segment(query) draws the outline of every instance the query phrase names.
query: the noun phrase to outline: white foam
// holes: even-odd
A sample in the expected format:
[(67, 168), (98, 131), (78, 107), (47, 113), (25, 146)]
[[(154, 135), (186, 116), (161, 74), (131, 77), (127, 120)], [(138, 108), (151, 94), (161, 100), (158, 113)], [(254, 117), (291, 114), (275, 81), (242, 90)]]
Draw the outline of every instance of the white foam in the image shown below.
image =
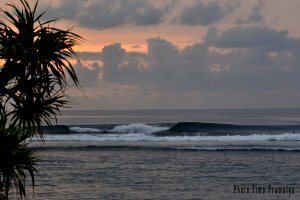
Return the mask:
[(300, 140), (300, 134), (293, 134), (285, 133), (287, 134), (273, 135), (256, 134), (244, 136), (238, 135), (232, 136), (226, 135), (228, 136), (199, 136), (202, 137), (201, 140), (210, 141), (210, 140), (215, 141), (296, 141)]
[(99, 132), (98, 133), (102, 131), (103, 130), (93, 128), (89, 128), (75, 127), (70, 127), (69, 130), (74, 132), (83, 133), (95, 133)]
[(256, 134), (245, 136), (238, 135), (234, 136), (177, 136), (157, 137), (150, 134), (144, 133), (129, 133), (125, 134), (76, 134), (54, 135), (44, 135), (44, 140), (61, 141), (127, 141), (125, 142), (136, 141), (300, 141), (300, 134), (292, 134), (270, 135), (264, 135)]
[(131, 133), (129, 134), (74, 134), (54, 135), (44, 135), (44, 140), (47, 141), (47, 140), (50, 141), (139, 141), (152, 140), (154, 137), (144, 134), (139, 134)]
[(140, 123), (137, 124), (121, 125), (115, 127), (111, 130), (110, 131), (114, 133), (152, 133), (160, 131), (164, 131), (168, 129), (167, 127), (161, 127), (148, 125)]

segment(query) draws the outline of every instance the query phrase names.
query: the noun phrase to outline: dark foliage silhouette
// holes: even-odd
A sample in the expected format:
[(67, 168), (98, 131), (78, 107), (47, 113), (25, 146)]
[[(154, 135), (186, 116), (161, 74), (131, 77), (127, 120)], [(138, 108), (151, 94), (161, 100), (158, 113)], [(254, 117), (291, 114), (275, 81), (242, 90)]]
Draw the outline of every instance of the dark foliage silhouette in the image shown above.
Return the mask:
[(67, 60), (70, 58), (77, 58), (73, 48), (82, 38), (78, 35), (73, 33), (71, 29), (67, 30), (61, 30), (50, 25), (57, 20), (43, 21), (41, 19), (45, 12), (37, 14), (38, 1), (32, 8), (26, 0), (19, 0), (22, 5), (19, 7), (13, 4), (7, 4), (13, 11), (9, 11), (1, 10), (4, 17), (0, 22), (0, 59), (3, 64), (0, 68), (0, 169), (0, 199), (7, 199), (9, 195), (9, 190), (13, 182), (21, 199), (26, 196), (25, 189), (25, 180), (29, 175), (34, 187), (34, 175), (36, 172), (36, 164), (38, 160), (35, 150), (28, 146), (27, 139), (34, 136), (43, 138), (42, 126), (46, 125), (51, 126), (61, 108), (66, 107), (67, 103), (70, 101), (65, 92), (71, 81), (78, 88), (80, 85), (72, 64)]

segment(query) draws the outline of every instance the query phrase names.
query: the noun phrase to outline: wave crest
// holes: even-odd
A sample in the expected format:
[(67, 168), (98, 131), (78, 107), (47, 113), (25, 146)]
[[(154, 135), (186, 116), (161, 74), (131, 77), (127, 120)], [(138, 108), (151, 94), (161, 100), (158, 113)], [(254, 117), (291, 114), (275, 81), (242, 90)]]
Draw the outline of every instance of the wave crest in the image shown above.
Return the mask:
[(69, 127), (69, 130), (73, 132), (84, 133), (97, 133), (102, 132), (102, 130), (94, 128), (90, 128), (76, 127)]
[(140, 123), (137, 124), (121, 125), (119, 125), (113, 128), (110, 132), (117, 133), (152, 133), (162, 131), (169, 129), (165, 127), (153, 126)]

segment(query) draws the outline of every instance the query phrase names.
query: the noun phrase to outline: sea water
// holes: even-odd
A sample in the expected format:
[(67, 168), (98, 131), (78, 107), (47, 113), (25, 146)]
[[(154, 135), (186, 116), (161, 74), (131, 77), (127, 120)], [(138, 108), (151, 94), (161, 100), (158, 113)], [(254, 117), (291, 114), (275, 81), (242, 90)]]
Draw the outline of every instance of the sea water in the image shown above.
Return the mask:
[(44, 134), (45, 144), (33, 140), (33, 145), (37, 148), (41, 159), (38, 168), (40, 173), (36, 178), (35, 199), (64, 199), (68, 200), (83, 199), (252, 199), (300, 199), (300, 109), (220, 109), (216, 110), (160, 110), (92, 111), (65, 111), (58, 119), (58, 124), (63, 125)]

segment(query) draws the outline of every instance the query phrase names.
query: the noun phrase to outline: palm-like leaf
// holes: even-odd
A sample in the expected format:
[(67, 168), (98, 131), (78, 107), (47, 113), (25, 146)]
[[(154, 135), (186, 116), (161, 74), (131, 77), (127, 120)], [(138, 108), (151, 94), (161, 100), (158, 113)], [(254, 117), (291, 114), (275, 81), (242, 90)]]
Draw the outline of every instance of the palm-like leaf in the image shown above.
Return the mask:
[(13, 109), (8, 115), (13, 119), (11, 125), (18, 125), (22, 127), (31, 126), (36, 126), (40, 129), (41, 124), (51, 125), (51, 119), (58, 113), (60, 108), (65, 106), (68, 101), (64, 92), (67, 85), (67, 76), (69, 76), (75, 85), (79, 87), (79, 82), (73, 67), (68, 58), (76, 56), (73, 48), (82, 38), (70, 30), (62, 30), (49, 26), (54, 20), (47, 21), (42, 23), (40, 20), (44, 13), (36, 15), (37, 2), (32, 10), (26, 0), (19, 0), (22, 4), (22, 9), (12, 4), (7, 4), (14, 10), (13, 14), (7, 11), (3, 11), (9, 24), (0, 20), (0, 59), (6, 60), (0, 72), (0, 95), (7, 97), (4, 103), (9, 103)]
[(11, 187), (11, 180), (17, 189), (17, 191), (21, 197), (21, 198), (26, 196), (25, 187), (25, 181), (28, 176), (32, 177), (31, 178), (32, 184), (34, 187), (34, 173), (36, 173), (36, 164), (38, 160), (36, 153), (32, 148), (28, 147), (25, 140), (31, 136), (27, 134), (20, 134), (19, 130), (12, 128), (5, 129), (0, 129), (0, 182), (0, 193), (4, 196), (8, 197), (9, 188)]
[(17, 188), (21, 198), (25, 196), (25, 180), (29, 174), (34, 186), (34, 174), (36, 171), (35, 165), (37, 160), (34, 150), (28, 147), (25, 140), (37, 133), (42, 137), (42, 125), (50, 125), (62, 107), (65, 107), (69, 100), (65, 94), (65, 90), (68, 85), (68, 77), (78, 87), (80, 86), (76, 74), (72, 65), (68, 60), (70, 58), (77, 58), (73, 48), (82, 38), (70, 30), (61, 30), (51, 26), (52, 20), (44, 22), (40, 21), (44, 13), (37, 15), (36, 13), (38, 2), (31, 8), (26, 0), (20, 0), (22, 7), (20, 8), (11, 3), (7, 5), (12, 8), (12, 12), (1, 10), (6, 19), (0, 22), (0, 60), (4, 61), (3, 66), (0, 66), (0, 199), (4, 198), (8, 198), (8, 193), (12, 182)]
[(15, 16), (6, 11), (4, 13), (11, 24), (0, 22), (0, 48), (0, 59), (3, 59), (7, 61), (2, 70), (10, 71), (15, 70), (14, 73), (7, 73), (7, 81), (11, 80), (17, 72), (19, 76), (24, 75), (24, 70), (34, 76), (39, 75), (42, 73), (53, 74), (59, 82), (60, 86), (65, 86), (66, 82), (66, 72), (68, 73), (75, 84), (78, 85), (78, 80), (73, 68), (67, 59), (72, 56), (76, 56), (73, 50), (73, 46), (76, 45), (81, 38), (70, 30), (65, 31), (50, 26), (49, 23), (53, 21), (53, 20), (43, 23), (42, 24), (39, 20), (42, 15), (36, 17), (35, 14), (36, 9), (32, 10), (26, 2), (26, 1), (21, 0), (23, 6), (22, 10), (13, 5), (9, 5), (15, 10)]
[[(14, 108), (8, 115), (12, 116), (11, 120), (11, 124), (15, 127), (19, 125), (19, 128), (33, 127), (38, 129), (37, 131), (41, 132), (40, 128), (42, 124), (50, 126), (53, 119), (56, 120), (56, 113), (59, 113), (61, 107), (63, 107), (68, 103), (68, 99), (64, 96), (62, 91), (55, 89), (54, 83), (49, 83), (48, 77), (46, 80), (42, 79), (33, 80), (27, 81), (31, 83), (29, 83), (24, 87), (17, 85), (16, 87), (21, 96), (24, 96), (24, 98), (20, 98), (19, 101), (10, 105)], [(27, 91), (28, 88), (31, 91)], [(31, 85), (31, 87), (28, 86)]]

